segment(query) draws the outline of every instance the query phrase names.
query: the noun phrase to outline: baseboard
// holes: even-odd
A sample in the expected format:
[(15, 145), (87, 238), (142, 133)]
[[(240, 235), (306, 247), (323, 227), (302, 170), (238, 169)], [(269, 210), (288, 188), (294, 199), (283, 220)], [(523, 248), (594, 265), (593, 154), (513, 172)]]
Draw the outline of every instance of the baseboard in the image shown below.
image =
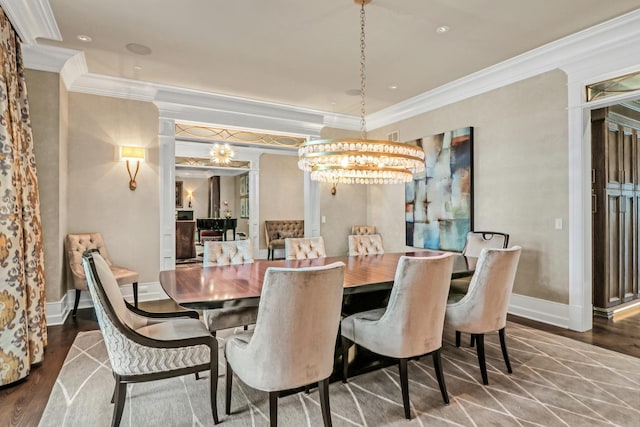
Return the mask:
[[(48, 326), (54, 326), (63, 324), (72, 311), (76, 293), (75, 289), (71, 289), (64, 295), (60, 301), (54, 302), (47, 302), (46, 307), (46, 318)], [(139, 283), (138, 288), (138, 296), (140, 302), (161, 300), (170, 298), (163, 291), (159, 282), (148, 282), (146, 283)], [(81, 293), (78, 309), (81, 309), (94, 307), (89, 293), (85, 291)], [(131, 303), (133, 303), (133, 289), (131, 285), (126, 285), (121, 288), (122, 296)]]
[(508, 312), (511, 314), (537, 321), (565, 328), (569, 327), (569, 305), (517, 294), (512, 294)]

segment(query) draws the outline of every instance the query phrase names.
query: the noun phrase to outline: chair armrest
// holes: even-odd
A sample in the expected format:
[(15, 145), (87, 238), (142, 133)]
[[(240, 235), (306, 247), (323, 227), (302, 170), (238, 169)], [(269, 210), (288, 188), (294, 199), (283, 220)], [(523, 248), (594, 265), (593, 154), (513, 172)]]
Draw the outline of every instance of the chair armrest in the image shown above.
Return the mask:
[(148, 312), (136, 307), (125, 300), (125, 304), (129, 310), (138, 315), (150, 318), (158, 319), (167, 318), (173, 318), (186, 317), (195, 319), (199, 319), (199, 315), (198, 312), (192, 310), (188, 310), (173, 312)]

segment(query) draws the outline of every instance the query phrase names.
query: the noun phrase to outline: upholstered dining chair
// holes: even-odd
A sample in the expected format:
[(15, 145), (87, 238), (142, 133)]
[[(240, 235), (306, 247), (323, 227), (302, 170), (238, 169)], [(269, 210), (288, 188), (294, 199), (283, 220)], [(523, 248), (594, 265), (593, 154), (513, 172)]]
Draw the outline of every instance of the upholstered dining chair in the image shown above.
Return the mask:
[(352, 225), (351, 235), (362, 235), (375, 234), (377, 233), (376, 228), (376, 226), (366, 225), (354, 225), (353, 227)]
[(294, 268), (268, 268), (265, 274), (255, 330), (241, 332), (227, 338), (225, 348), (227, 364), (225, 413), (230, 414), (233, 372), (249, 387), (269, 392), (270, 426), (277, 426), (277, 400), (279, 391), (297, 388), (318, 382), (322, 413), (325, 426), (331, 426), (328, 386), (333, 367), (335, 344), (340, 318), (340, 310), (343, 292), (344, 264), (340, 262), (318, 267)]
[(285, 258), (288, 260), (293, 260), (321, 258), (326, 256), (324, 240), (320, 235), (319, 237), (297, 238), (289, 238), (285, 239)]
[(124, 301), (120, 293), (116, 279), (104, 258), (97, 252), (87, 251), (83, 257), (83, 266), (99, 325), (103, 336), (111, 366), (116, 382), (112, 401), (115, 405), (112, 420), (112, 426), (118, 426), (122, 417), (126, 396), (127, 384), (168, 378), (210, 370), (210, 399), (214, 423), (218, 424), (217, 405), (216, 400), (218, 372), (218, 350), (217, 341), (199, 319), (197, 312), (187, 311), (172, 313), (148, 313), (135, 308)]
[(407, 361), (411, 358), (431, 353), (442, 397), (446, 405), (449, 403), (441, 362), (440, 351), (442, 344), (443, 329), (448, 290), (453, 267), (453, 258), (450, 253), (435, 257), (412, 257), (402, 256), (399, 261), (389, 302), (387, 307), (354, 314), (343, 319), (341, 323), (343, 374), (343, 381), (346, 382), (348, 377), (348, 352), (352, 344), (357, 344), (375, 353), (398, 360), (405, 418), (410, 419)]
[[(227, 301), (222, 308), (216, 309), (208, 309), (203, 311), (204, 320), (210, 331), (215, 336), (218, 330), (242, 326), (246, 330), (248, 325), (256, 323), (258, 308), (258, 298), (238, 301)], [(226, 241), (204, 241), (203, 264), (204, 267), (242, 264), (254, 262), (252, 245), (251, 240)]]
[(365, 235), (349, 235), (348, 238), (349, 256), (367, 255), (374, 254), (383, 254), (384, 252), (381, 235), (379, 234), (369, 234)]
[(483, 249), (476, 265), (476, 269), (466, 294), (449, 294), (445, 323), (456, 331), (456, 347), (460, 346), (461, 332), (470, 333), (472, 338), (472, 346), (475, 342), (483, 384), (488, 384), (484, 347), (484, 334), (498, 331), (503, 356), (508, 372), (512, 373), (506, 345), (505, 331), (507, 311), (521, 250), (521, 246), (515, 246), (509, 249)]
[(85, 272), (82, 265), (82, 257), (84, 252), (88, 250), (98, 250), (113, 274), (119, 286), (132, 284), (134, 300), (134, 306), (138, 307), (138, 280), (139, 274), (135, 271), (113, 265), (109, 259), (104, 241), (101, 233), (97, 232), (88, 233), (68, 234), (65, 241), (67, 259), (72, 275), (75, 291), (75, 299), (72, 316), (76, 316), (77, 310), (79, 304), (81, 292), (87, 289), (87, 282)]
[[(486, 231), (472, 231), (467, 234), (466, 242), (462, 252), (463, 255), (478, 258), (482, 250), (486, 248), (508, 248), (509, 234), (500, 232)], [(467, 291), (472, 277), (461, 277), (451, 281), (450, 293), (465, 294)]]

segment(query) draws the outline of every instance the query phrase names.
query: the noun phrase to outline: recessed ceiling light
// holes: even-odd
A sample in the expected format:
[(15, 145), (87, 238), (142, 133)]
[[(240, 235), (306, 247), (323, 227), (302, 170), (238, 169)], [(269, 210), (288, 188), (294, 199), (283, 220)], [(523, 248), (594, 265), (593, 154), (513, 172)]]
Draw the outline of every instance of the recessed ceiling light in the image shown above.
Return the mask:
[(152, 53), (152, 51), (150, 47), (141, 44), (135, 43), (130, 43), (126, 45), (126, 49), (135, 54), (142, 55), (148, 55)]
[(398, 85), (396, 84), (392, 84), (388, 86), (388, 89), (393, 90), (394, 90), (398, 89)]
[(90, 36), (81, 34), (77, 36), (77, 39), (83, 42), (91, 42), (92, 40), (92, 38)]
[(436, 33), (441, 34), (442, 34), (446, 33), (450, 31), (450, 27), (445, 25), (441, 26), (436, 29)]
[(133, 69), (137, 71), (138, 71), (142, 70), (142, 66), (136, 65), (132, 67), (134, 68)]

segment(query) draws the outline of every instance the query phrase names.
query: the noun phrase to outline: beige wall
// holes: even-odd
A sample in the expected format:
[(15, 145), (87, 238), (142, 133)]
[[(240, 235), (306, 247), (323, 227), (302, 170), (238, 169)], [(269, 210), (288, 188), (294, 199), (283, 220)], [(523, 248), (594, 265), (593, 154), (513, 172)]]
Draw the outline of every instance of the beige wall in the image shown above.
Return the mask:
[[(326, 222), (320, 225), (321, 234), (325, 241), (325, 245), (328, 256), (343, 256), (348, 254), (348, 236), (353, 225), (367, 225), (367, 186), (360, 184), (338, 184), (335, 197), (331, 195), (331, 184), (325, 183), (320, 183), (320, 216), (325, 218)], [(360, 132), (348, 131), (332, 128), (324, 128), (321, 133), (321, 138), (326, 139), (360, 137)]]
[[(208, 210), (208, 178), (190, 178), (176, 177), (176, 181), (183, 181), (183, 193), (182, 197), (183, 203), (183, 209), (193, 209), (194, 213), (194, 219), (199, 218), (205, 218), (209, 217)], [(189, 200), (188, 195), (188, 191), (192, 191), (192, 208), (188, 207)]]
[(58, 73), (26, 70), (26, 77), (39, 186), (40, 206), (44, 245), (44, 257), (46, 297), (47, 301), (59, 301), (65, 293), (64, 277), (65, 273), (63, 243), (66, 232), (66, 125), (68, 116), (67, 93)]
[(264, 220), (289, 220), (304, 219), (304, 175), (297, 165), (297, 156), (266, 154), (261, 154), (259, 168), (259, 184), (260, 188), (259, 201), (260, 249), (266, 249), (264, 234)]
[[(523, 251), (514, 289), (515, 293), (568, 304), (568, 219), (567, 80), (563, 72), (556, 70), (442, 108), (371, 132), (370, 137), (384, 138), (392, 130), (399, 130), (401, 140), (409, 140), (467, 126), (474, 126), (474, 194), (475, 230), (505, 231), (511, 235), (510, 244), (523, 246)], [(404, 192), (401, 186), (372, 186), (368, 191), (368, 220), (380, 227), (387, 250), (398, 250), (404, 247)], [(563, 219), (563, 230), (554, 229), (555, 218)]]
[[(70, 93), (69, 98), (68, 183), (68, 233), (99, 231), (103, 234), (110, 258), (115, 263), (140, 272), (140, 282), (157, 282), (159, 270), (159, 189), (158, 110), (150, 103), (75, 93)], [(146, 147), (146, 161), (141, 164), (137, 179), (137, 191), (130, 191), (128, 187), (129, 178), (124, 163), (117, 160), (117, 148), (121, 145), (136, 145)]]

